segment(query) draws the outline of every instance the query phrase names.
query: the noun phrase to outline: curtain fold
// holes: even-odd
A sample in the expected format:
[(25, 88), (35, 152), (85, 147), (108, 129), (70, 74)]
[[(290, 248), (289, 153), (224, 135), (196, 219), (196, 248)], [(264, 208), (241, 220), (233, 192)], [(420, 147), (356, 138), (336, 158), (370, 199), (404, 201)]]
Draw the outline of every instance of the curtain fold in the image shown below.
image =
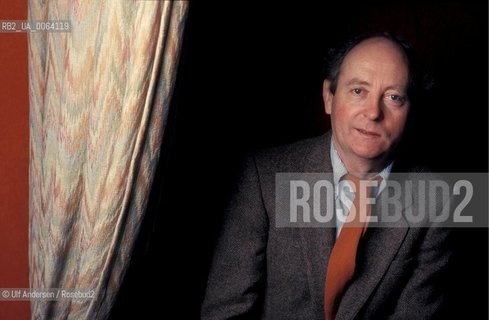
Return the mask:
[(32, 318), (103, 319), (107, 317), (128, 265), (147, 202), (157, 164), (175, 77), (188, 5), (187, 1), (47, 1), (29, 0), (29, 21), (71, 20), (71, 32), (29, 33), (30, 138), (30, 253), (30, 283), (32, 288), (54, 288), (95, 290), (95, 299), (61, 299), (53, 301), (35, 300), (31, 303)]

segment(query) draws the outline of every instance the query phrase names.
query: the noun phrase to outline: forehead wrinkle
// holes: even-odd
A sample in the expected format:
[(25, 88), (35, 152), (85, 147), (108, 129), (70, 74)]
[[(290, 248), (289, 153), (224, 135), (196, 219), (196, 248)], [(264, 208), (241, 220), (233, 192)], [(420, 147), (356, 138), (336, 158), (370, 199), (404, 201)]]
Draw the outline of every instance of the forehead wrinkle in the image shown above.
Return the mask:
[(362, 80), (359, 78), (356, 77), (350, 80), (346, 83), (347, 86), (354, 85), (358, 85), (371, 86), (371, 85), (368, 81)]

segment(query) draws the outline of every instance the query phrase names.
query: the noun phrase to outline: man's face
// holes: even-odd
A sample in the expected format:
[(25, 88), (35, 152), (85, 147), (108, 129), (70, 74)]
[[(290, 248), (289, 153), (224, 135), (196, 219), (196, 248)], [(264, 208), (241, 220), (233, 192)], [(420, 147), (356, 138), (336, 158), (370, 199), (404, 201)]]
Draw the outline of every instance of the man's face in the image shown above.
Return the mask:
[(334, 95), (329, 90), (330, 82), (326, 80), (323, 89), (323, 94), (326, 112), (331, 115), (334, 144), (341, 158), (349, 170), (358, 169), (366, 164), (373, 168), (385, 165), (384, 161), (400, 139), (404, 130), (409, 108), (409, 102), (407, 98), (408, 73), (407, 60), (400, 48), (385, 38), (372, 38), (362, 42), (352, 49), (343, 60), (338, 77), (336, 91)]

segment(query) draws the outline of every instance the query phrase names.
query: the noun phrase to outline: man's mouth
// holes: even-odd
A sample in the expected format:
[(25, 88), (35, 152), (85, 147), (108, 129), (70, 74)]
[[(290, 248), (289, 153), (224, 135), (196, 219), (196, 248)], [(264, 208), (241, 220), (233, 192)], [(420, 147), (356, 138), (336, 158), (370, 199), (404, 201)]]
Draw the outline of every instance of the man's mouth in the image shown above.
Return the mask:
[(374, 138), (379, 137), (380, 137), (380, 134), (379, 134), (375, 132), (362, 129), (356, 128), (357, 131), (361, 134), (365, 136)]

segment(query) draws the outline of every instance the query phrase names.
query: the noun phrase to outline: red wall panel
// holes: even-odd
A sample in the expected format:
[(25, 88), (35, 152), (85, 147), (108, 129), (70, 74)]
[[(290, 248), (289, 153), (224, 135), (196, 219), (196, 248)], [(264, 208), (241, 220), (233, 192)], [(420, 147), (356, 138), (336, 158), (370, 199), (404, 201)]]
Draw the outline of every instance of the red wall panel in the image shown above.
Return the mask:
[[(29, 126), (27, 49), (27, 33), (0, 33), (0, 288), (25, 288), (29, 287), (28, 274), (28, 170), (29, 148)], [(29, 301), (0, 301), (0, 319), (28, 319), (30, 315)], [(0, 20), (27, 20), (27, 1), (16, 1), (0, 0)]]

